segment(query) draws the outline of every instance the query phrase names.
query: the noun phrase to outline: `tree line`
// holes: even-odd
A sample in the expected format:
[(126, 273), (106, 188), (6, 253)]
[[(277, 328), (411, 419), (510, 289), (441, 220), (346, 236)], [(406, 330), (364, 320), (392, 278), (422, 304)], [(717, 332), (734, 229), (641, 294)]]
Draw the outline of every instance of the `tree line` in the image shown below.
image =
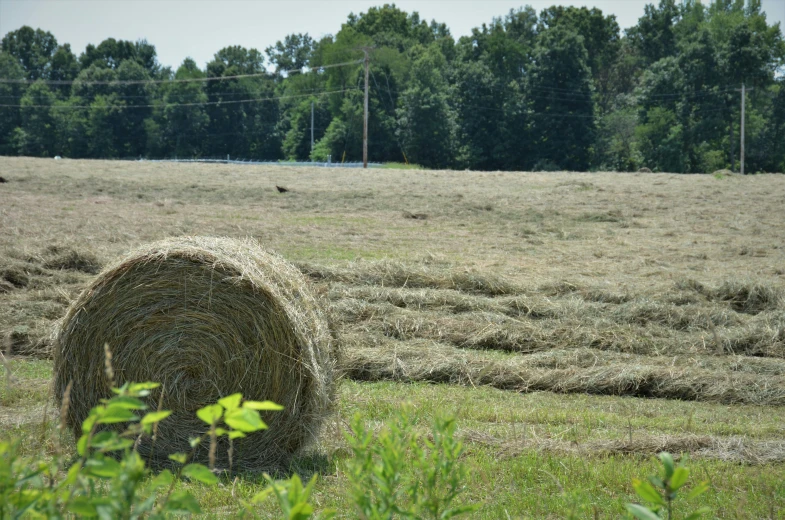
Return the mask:
[[(505, 14), (455, 40), (446, 25), (386, 4), (349, 17), (337, 33), (316, 41), (307, 34), (292, 34), (263, 51), (236, 46), (221, 48), (203, 70), (189, 57), (175, 70), (160, 65), (152, 43), (107, 39), (76, 56), (69, 44), (59, 44), (53, 34), (26, 26), (5, 35), (0, 43), (0, 155), (61, 156), (77, 158), (155, 158), (238, 157), (263, 160), (362, 160), (364, 47), (370, 47), (369, 156), (373, 162), (412, 162), (426, 167), (487, 170), (635, 170), (644, 167), (657, 171), (692, 173), (738, 167), (741, 83), (748, 89), (746, 108), (746, 171), (785, 171), (785, 46), (779, 24), (769, 24), (758, 0), (714, 0), (706, 5), (694, 0), (662, 0), (647, 6), (636, 26), (621, 31), (615, 17), (595, 8), (552, 6), (538, 13), (528, 5)], [(311, 147), (312, 109), (315, 146)]]

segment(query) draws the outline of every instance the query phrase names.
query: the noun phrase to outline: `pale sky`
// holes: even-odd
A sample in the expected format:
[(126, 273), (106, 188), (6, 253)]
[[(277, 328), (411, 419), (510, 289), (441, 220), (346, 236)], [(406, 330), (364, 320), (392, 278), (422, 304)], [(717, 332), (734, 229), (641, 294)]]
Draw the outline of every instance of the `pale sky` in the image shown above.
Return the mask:
[[(126, 40), (146, 39), (156, 47), (160, 64), (175, 68), (187, 57), (192, 57), (202, 68), (223, 46), (238, 45), (262, 50), (291, 33), (308, 33), (315, 38), (337, 33), (350, 12), (365, 12), (370, 7), (383, 5), (385, 1), (359, 0), (0, 0), (0, 36), (25, 25), (50, 31), (60, 43), (69, 43), (77, 57), (88, 43), (97, 44), (109, 37)], [(568, 5), (597, 7), (607, 14), (615, 14), (622, 29), (635, 25), (646, 3), (659, 3), (657, 0), (400, 0), (394, 4), (406, 12), (418, 11), (422, 19), (446, 23), (455, 38), (470, 33), (471, 29), (523, 5), (530, 5), (538, 11), (552, 5)], [(779, 21), (785, 29), (785, 0), (761, 0), (769, 22)]]

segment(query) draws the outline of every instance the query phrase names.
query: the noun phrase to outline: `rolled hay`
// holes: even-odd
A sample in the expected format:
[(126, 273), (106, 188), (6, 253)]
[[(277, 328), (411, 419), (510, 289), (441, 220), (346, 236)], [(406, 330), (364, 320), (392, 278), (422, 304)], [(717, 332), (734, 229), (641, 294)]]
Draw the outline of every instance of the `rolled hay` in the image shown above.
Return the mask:
[[(104, 368), (104, 344), (109, 345), (116, 383), (151, 381), (163, 384), (147, 399), (152, 410), (160, 404), (174, 414), (160, 423), (155, 443), (143, 438), (137, 450), (155, 465), (165, 466), (171, 452), (191, 453), (189, 438), (205, 433), (206, 425), (195, 416), (197, 409), (237, 392), (252, 400), (272, 400), (284, 406), (284, 411), (262, 414), (270, 429), (234, 441), (232, 467), (238, 470), (279, 469), (314, 439), (334, 400), (337, 344), (326, 316), (302, 274), (280, 256), (263, 250), (256, 241), (221, 238), (189, 237), (166, 240), (141, 247), (102, 271), (69, 308), (55, 335), (55, 395), (61, 402), (68, 383), (72, 381), (66, 421), (78, 437), (90, 409), (110, 394), (110, 382)], [(228, 444), (218, 446), (216, 466), (229, 468)], [(207, 446), (195, 450), (195, 460), (207, 461)]]

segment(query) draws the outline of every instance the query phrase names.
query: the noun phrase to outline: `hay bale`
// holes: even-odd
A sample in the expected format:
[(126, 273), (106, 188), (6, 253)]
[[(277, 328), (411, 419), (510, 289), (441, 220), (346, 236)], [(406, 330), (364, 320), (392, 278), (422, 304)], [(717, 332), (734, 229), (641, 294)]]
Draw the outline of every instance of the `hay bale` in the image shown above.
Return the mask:
[(638, 171), (638, 173), (653, 173), (651, 169), (647, 167), (641, 167)]
[[(239, 391), (248, 399), (272, 400), (284, 406), (286, 411), (262, 414), (270, 429), (234, 442), (233, 468), (241, 470), (273, 469), (284, 464), (314, 438), (334, 399), (336, 341), (325, 316), (302, 274), (282, 258), (263, 250), (256, 241), (221, 238), (188, 237), (162, 241), (140, 248), (101, 272), (69, 309), (55, 336), (55, 394), (60, 401), (69, 382), (73, 381), (67, 418), (69, 426), (78, 434), (90, 408), (109, 395), (109, 382), (103, 368), (105, 342), (110, 345), (116, 381), (153, 381), (163, 383), (163, 407), (174, 414), (160, 424), (152, 458), (155, 465), (166, 465), (170, 452), (190, 452), (189, 438), (205, 432), (205, 425), (194, 415), (197, 409)], [(228, 467), (227, 445), (219, 445), (217, 464)], [(147, 440), (138, 449), (147, 458), (152, 448)], [(196, 460), (207, 461), (206, 448), (195, 453)], [(153, 393), (148, 404), (156, 408), (160, 394)]]

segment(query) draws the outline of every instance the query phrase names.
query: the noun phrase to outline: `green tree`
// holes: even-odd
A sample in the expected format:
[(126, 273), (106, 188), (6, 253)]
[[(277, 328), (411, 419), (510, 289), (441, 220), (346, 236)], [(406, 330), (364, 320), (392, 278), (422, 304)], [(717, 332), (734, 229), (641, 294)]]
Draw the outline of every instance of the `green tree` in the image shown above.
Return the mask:
[[(0, 105), (8, 105), (0, 107), (0, 155), (13, 155), (16, 151), (12, 139), (15, 129), (21, 125), (21, 115), (19, 105), (24, 92), (24, 85), (20, 83), (0, 83)], [(11, 80), (23, 80), (25, 76), (25, 71), (16, 59), (7, 52), (0, 52), (0, 78)]]
[(446, 69), (446, 61), (438, 46), (434, 44), (426, 48), (417, 45), (410, 53), (413, 57), (408, 86), (401, 96), (401, 106), (398, 110), (398, 135), (410, 161), (431, 168), (444, 168), (452, 165), (455, 155), (455, 143), (457, 130), (456, 115), (448, 103), (450, 90), (442, 72)]
[(136, 82), (118, 85), (115, 90), (117, 94), (117, 100), (124, 108), (117, 123), (117, 133), (114, 147), (120, 157), (137, 157), (145, 154), (147, 141), (144, 121), (151, 115), (152, 111), (151, 105), (153, 100), (152, 94), (153, 88), (149, 83), (140, 83), (151, 79), (146, 69), (137, 60), (125, 60), (117, 69), (117, 81)]
[(283, 41), (278, 40), (274, 46), (267, 47), (265, 51), (271, 64), (275, 66), (275, 72), (279, 74), (285, 71), (299, 70), (308, 65), (316, 42), (310, 37), (308, 33), (302, 34), (288, 34)]
[(28, 88), (21, 100), (21, 124), (14, 132), (13, 141), (19, 154), (24, 155), (41, 157), (52, 156), (56, 153), (56, 134), (52, 108), (56, 100), (56, 96), (43, 81), (37, 81)]
[(627, 35), (632, 41), (643, 58), (645, 66), (650, 65), (663, 58), (675, 55), (677, 50), (676, 45), (677, 41), (674, 27), (680, 16), (679, 9), (674, 0), (661, 0), (656, 8), (653, 4), (647, 4), (644, 9), (644, 16), (640, 18), (637, 25), (627, 31)]
[(0, 42), (0, 48), (15, 58), (25, 71), (27, 78), (31, 80), (48, 79), (51, 68), (51, 59), (58, 48), (57, 40), (50, 32), (32, 28), (28, 26), (24, 26), (17, 30), (7, 33)]
[(528, 85), (533, 121), (533, 141), (537, 160), (569, 170), (584, 170), (588, 168), (595, 136), (594, 105), (592, 94), (591, 74), (587, 64), (587, 53), (583, 43), (583, 37), (558, 25), (540, 34), (534, 54), (534, 64), (530, 69)]
[[(150, 140), (160, 135), (160, 139), (148, 144), (148, 149), (158, 153), (154, 155), (173, 155), (179, 157), (197, 157), (204, 153), (203, 144), (206, 140), (209, 117), (204, 104), (208, 99), (202, 82), (194, 81), (184, 81), (169, 85), (163, 97), (162, 108), (157, 109), (158, 117), (146, 120), (145, 126)], [(179, 80), (199, 79), (205, 76), (192, 59), (186, 57), (173, 78)]]
[[(263, 57), (260, 51), (237, 46), (221, 49), (207, 66), (207, 76), (216, 78), (227, 77), (219, 81), (212, 81), (207, 84), (206, 91), (210, 104), (207, 109), (210, 121), (208, 131), (209, 138), (205, 144), (206, 153), (216, 156), (230, 155), (240, 157), (274, 160), (281, 156), (281, 138), (277, 128), (279, 108), (275, 93), (275, 84), (272, 78), (264, 74)], [(238, 75), (259, 75), (251, 78), (232, 78)]]

